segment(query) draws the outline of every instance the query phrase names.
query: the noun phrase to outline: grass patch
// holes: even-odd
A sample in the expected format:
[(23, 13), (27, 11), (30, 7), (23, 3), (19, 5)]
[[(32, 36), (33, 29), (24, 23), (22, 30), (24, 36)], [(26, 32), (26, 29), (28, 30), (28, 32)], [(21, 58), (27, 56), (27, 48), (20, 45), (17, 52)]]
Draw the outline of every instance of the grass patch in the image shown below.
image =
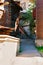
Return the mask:
[(39, 47), (35, 47), (37, 48), (39, 52), (43, 52), (43, 46)]

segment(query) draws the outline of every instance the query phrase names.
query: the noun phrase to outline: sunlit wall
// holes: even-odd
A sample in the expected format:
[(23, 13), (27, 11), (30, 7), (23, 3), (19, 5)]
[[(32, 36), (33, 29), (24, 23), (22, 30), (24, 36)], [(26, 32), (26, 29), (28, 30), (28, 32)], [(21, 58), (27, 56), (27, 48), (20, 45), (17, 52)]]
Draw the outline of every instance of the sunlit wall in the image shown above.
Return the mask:
[[(0, 6), (0, 9), (3, 10), (4, 10), (4, 6), (2, 6), (4, 5)], [(2, 2), (3, 4), (4, 0), (0, 0), (0, 2)]]

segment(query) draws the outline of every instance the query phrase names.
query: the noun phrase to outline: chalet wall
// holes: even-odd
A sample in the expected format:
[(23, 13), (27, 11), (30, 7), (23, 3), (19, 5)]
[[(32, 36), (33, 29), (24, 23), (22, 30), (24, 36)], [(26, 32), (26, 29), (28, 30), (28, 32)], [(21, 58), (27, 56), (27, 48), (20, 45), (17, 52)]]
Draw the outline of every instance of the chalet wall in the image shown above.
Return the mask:
[[(4, 10), (4, 6), (0, 6), (0, 24), (2, 24), (2, 26), (5, 20), (5, 16), (2, 15), (5, 15)], [(0, 0), (0, 4), (2, 2), (3, 4), (4, 0)]]
[[(10, 26), (11, 20), (11, 10), (9, 9), (11, 9), (10, 5), (4, 5), (6, 6), (2, 5), (4, 6), (0, 6), (0, 9), (4, 11), (3, 16), (0, 20), (0, 25), (9, 26)], [(6, 1), (5, 2), (9, 0), (5, 0), (3, 1), (4, 4), (4, 1)], [(10, 3), (10, 0), (9, 1)]]
[[(5, 13), (6, 17), (5, 15), (6, 21), (5, 26), (10, 26), (11, 22), (11, 9), (10, 4), (5, 6), (4, 5)], [(9, 0), (9, 1), (7, 0), (9, 2), (11, 1)], [(6, 2), (7, 1), (5, 1), (5, 2)]]
[(35, 1), (33, 0), (20, 0), (22, 8), (25, 10), (28, 9), (29, 2), (33, 3)]

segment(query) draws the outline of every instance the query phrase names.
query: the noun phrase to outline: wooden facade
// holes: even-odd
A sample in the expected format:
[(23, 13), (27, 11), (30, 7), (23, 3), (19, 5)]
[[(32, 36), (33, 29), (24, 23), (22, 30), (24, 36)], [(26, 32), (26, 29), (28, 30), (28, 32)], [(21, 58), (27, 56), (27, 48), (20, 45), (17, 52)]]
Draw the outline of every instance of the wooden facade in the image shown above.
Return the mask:
[[(17, 18), (19, 15), (20, 10), (22, 10), (22, 8), (20, 7), (20, 2), (19, 1), (15, 1), (15, 2), (13, 0), (4, 0), (5, 2), (7, 1), (8, 2), (10, 3), (8, 5), (3, 5), (4, 2), (2, 3), (2, 2), (0, 2), (1, 8), (3, 6), (4, 10), (2, 10), (0, 9), (1, 12), (3, 12), (2, 17), (0, 18), (0, 34), (9, 34), (11, 32), (11, 30), (13, 30), (13, 28), (15, 27), (15, 22)], [(9, 26), (10, 28), (8, 28)], [(11, 27), (13, 27), (12, 29)], [(4, 26), (6, 26), (4, 27)], [(2, 30), (4, 30), (2, 31)], [(6, 28), (5, 27), (6, 27)]]
[[(11, 8), (9, 4), (7, 5), (3, 5), (2, 3), (2, 6), (0, 6), (1, 7), (3, 7), (4, 10), (3, 11), (3, 15), (1, 19), (0, 20), (0, 25), (9, 26), (10, 26), (11, 19), (11, 15), (10, 10), (11, 12), (10, 8)], [(3, 2), (4, 4), (4, 1), (7, 2), (5, 1), (9, 2), (11, 1), (4, 0)], [(0, 9), (1, 11), (2, 9), (0, 8)]]
[(37, 24), (36, 22), (37, 26), (36, 25), (37, 34), (36, 35), (38, 39), (43, 39), (43, 0), (37, 0), (36, 3), (36, 18)]

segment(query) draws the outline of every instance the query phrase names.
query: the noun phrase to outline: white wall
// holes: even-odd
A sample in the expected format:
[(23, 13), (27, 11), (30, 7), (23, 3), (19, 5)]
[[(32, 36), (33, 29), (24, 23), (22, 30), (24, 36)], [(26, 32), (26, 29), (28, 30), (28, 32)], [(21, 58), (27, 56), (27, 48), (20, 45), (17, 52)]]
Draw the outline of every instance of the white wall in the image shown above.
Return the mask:
[[(4, 6), (0, 6), (0, 9), (4, 10)], [(0, 2), (4, 2), (4, 0), (1, 0)]]
[(23, 9), (26, 10), (28, 7), (29, 0), (21, 0), (21, 2), (20, 2)]

